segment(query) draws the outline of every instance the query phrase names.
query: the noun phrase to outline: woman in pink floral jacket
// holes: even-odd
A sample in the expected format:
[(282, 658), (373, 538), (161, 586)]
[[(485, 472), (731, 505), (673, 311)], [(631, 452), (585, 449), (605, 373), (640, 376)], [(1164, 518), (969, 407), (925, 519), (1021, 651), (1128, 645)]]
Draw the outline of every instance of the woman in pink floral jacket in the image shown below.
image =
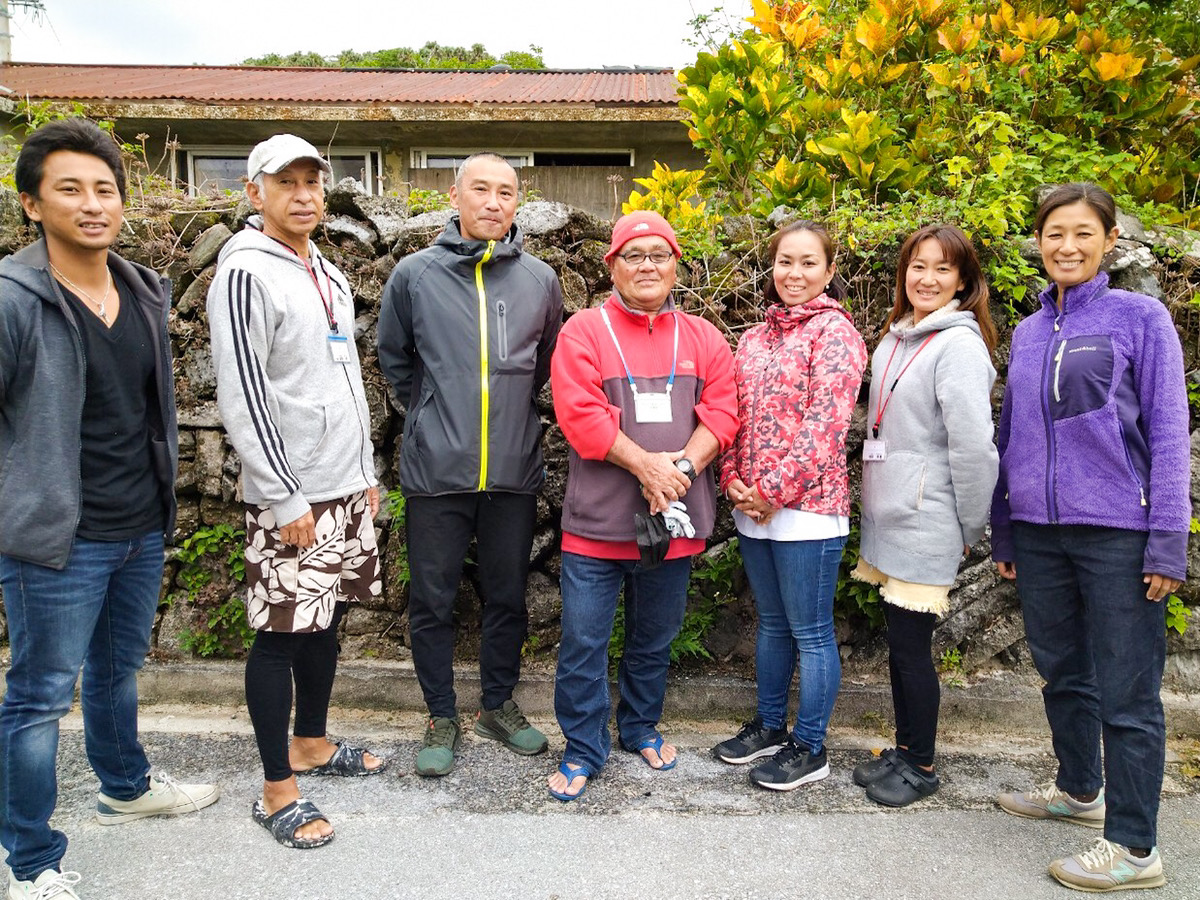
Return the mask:
[[(850, 499), (845, 450), (846, 436), (867, 361), (865, 345), (840, 301), (830, 238), (822, 226), (799, 221), (779, 231), (768, 246), (774, 269), (765, 293), (769, 305), (764, 321), (741, 338), (735, 359), (741, 426), (734, 444), (722, 460), (721, 486), (732, 502), (745, 568), (756, 599), (759, 621), (756, 652), (757, 714), (737, 735), (713, 748), (714, 756), (733, 765), (771, 756), (750, 771), (751, 782), (768, 789), (789, 790), (824, 778), (830, 773), (823, 742), (840, 683), (840, 662), (834, 633), (833, 604), (838, 568), (849, 529)], [(798, 718), (790, 733), (786, 728), (787, 696), (798, 656), (800, 669)]]

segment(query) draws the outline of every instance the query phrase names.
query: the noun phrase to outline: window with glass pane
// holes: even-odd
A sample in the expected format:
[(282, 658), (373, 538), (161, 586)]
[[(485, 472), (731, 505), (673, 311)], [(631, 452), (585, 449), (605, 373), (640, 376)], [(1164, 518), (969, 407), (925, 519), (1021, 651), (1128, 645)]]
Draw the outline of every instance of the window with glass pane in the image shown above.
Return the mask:
[(193, 176), (192, 188), (198, 192), (207, 192), (215, 189), (220, 190), (241, 191), (243, 186), (246, 170), (246, 155), (230, 157), (204, 156), (192, 156)]

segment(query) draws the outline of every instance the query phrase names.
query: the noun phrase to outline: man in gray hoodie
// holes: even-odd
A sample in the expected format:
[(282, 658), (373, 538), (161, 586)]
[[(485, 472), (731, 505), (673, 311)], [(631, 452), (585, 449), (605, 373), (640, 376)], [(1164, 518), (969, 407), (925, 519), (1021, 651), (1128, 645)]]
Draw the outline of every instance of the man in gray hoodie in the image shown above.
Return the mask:
[[(321, 254), (310, 238), (324, 214), (323, 180), (332, 170), (313, 145), (295, 135), (280, 134), (255, 146), (248, 159), (246, 193), (259, 213), (223, 247), (207, 300), (220, 415), (241, 462), (246, 516), (247, 615), (257, 633), (246, 667), (247, 703), (264, 769), (263, 797), (254, 804), (253, 817), (283, 845), (300, 848), (320, 847), (334, 837), (329, 820), (299, 792), (295, 774), (368, 775), (383, 771), (383, 761), (365, 750), (326, 739), (326, 717), (337, 661), (337, 627), (349, 600), (361, 600), (381, 592), (379, 561), (373, 519), (380, 507), (368, 412), (354, 333), (354, 302), (348, 282)], [(295, 680), (296, 714), (290, 749), (287, 736)]]
[(78, 900), (79, 873), (59, 871), (68, 838), (49, 824), (57, 796), (55, 767), (60, 719), (71, 707), (76, 680), (82, 670), (81, 705), (88, 758), (101, 784), (96, 816), (102, 826), (197, 810), (218, 800), (216, 785), (182, 785), (152, 769), (138, 738), (136, 677), (149, 648), (161, 588), (165, 539), (174, 534), (174, 481), (178, 459), (171, 354), (167, 323), (171, 292), (169, 281), (111, 251), (124, 217), (125, 179), (119, 145), (92, 122), (77, 118), (50, 123), (27, 138), (16, 163), (15, 181), (25, 213), (43, 234), (40, 240), (0, 262), (0, 558), (0, 572), (12, 660), (0, 715), (0, 839), (8, 853), (8, 900)]

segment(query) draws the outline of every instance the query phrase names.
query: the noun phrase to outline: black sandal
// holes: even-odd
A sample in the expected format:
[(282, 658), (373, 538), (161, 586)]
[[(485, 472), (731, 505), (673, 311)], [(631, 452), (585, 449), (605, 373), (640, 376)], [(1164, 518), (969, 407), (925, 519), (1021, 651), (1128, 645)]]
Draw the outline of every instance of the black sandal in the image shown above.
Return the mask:
[(294, 774), (301, 775), (354, 777), (362, 777), (380, 774), (386, 767), (386, 762), (381, 759), (380, 766), (369, 769), (365, 764), (365, 756), (369, 751), (363, 748), (353, 747), (338, 741), (335, 751), (326, 763), (306, 770), (296, 770)]
[(297, 838), (294, 833), (301, 827), (317, 820), (329, 821), (312, 802), (302, 797), (272, 814), (268, 815), (261, 799), (255, 801), (252, 812), (253, 819), (270, 832), (278, 843), (286, 847), (298, 849), (311, 849), (323, 846), (331, 842), (334, 837), (333, 833), (316, 838)]

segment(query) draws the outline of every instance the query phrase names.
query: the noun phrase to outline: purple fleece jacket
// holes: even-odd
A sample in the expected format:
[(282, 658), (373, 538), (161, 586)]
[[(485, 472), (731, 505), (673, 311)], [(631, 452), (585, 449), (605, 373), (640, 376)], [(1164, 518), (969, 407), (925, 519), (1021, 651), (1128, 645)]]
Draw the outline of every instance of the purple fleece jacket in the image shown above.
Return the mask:
[(1169, 314), (1161, 302), (1142, 294), (1108, 289), (1108, 274), (1102, 272), (1090, 281), (1067, 289), (1061, 314), (1056, 305), (1054, 284), (1040, 294), (1043, 308), (1020, 323), (1013, 334), (1005, 396), (998, 434), (1000, 473), (994, 495), (991, 521), (994, 560), (1013, 562), (1011, 520), (1040, 524), (1093, 525), (1150, 532), (1142, 571), (1184, 580), (1190, 518), (1188, 413), (1181, 346)]

